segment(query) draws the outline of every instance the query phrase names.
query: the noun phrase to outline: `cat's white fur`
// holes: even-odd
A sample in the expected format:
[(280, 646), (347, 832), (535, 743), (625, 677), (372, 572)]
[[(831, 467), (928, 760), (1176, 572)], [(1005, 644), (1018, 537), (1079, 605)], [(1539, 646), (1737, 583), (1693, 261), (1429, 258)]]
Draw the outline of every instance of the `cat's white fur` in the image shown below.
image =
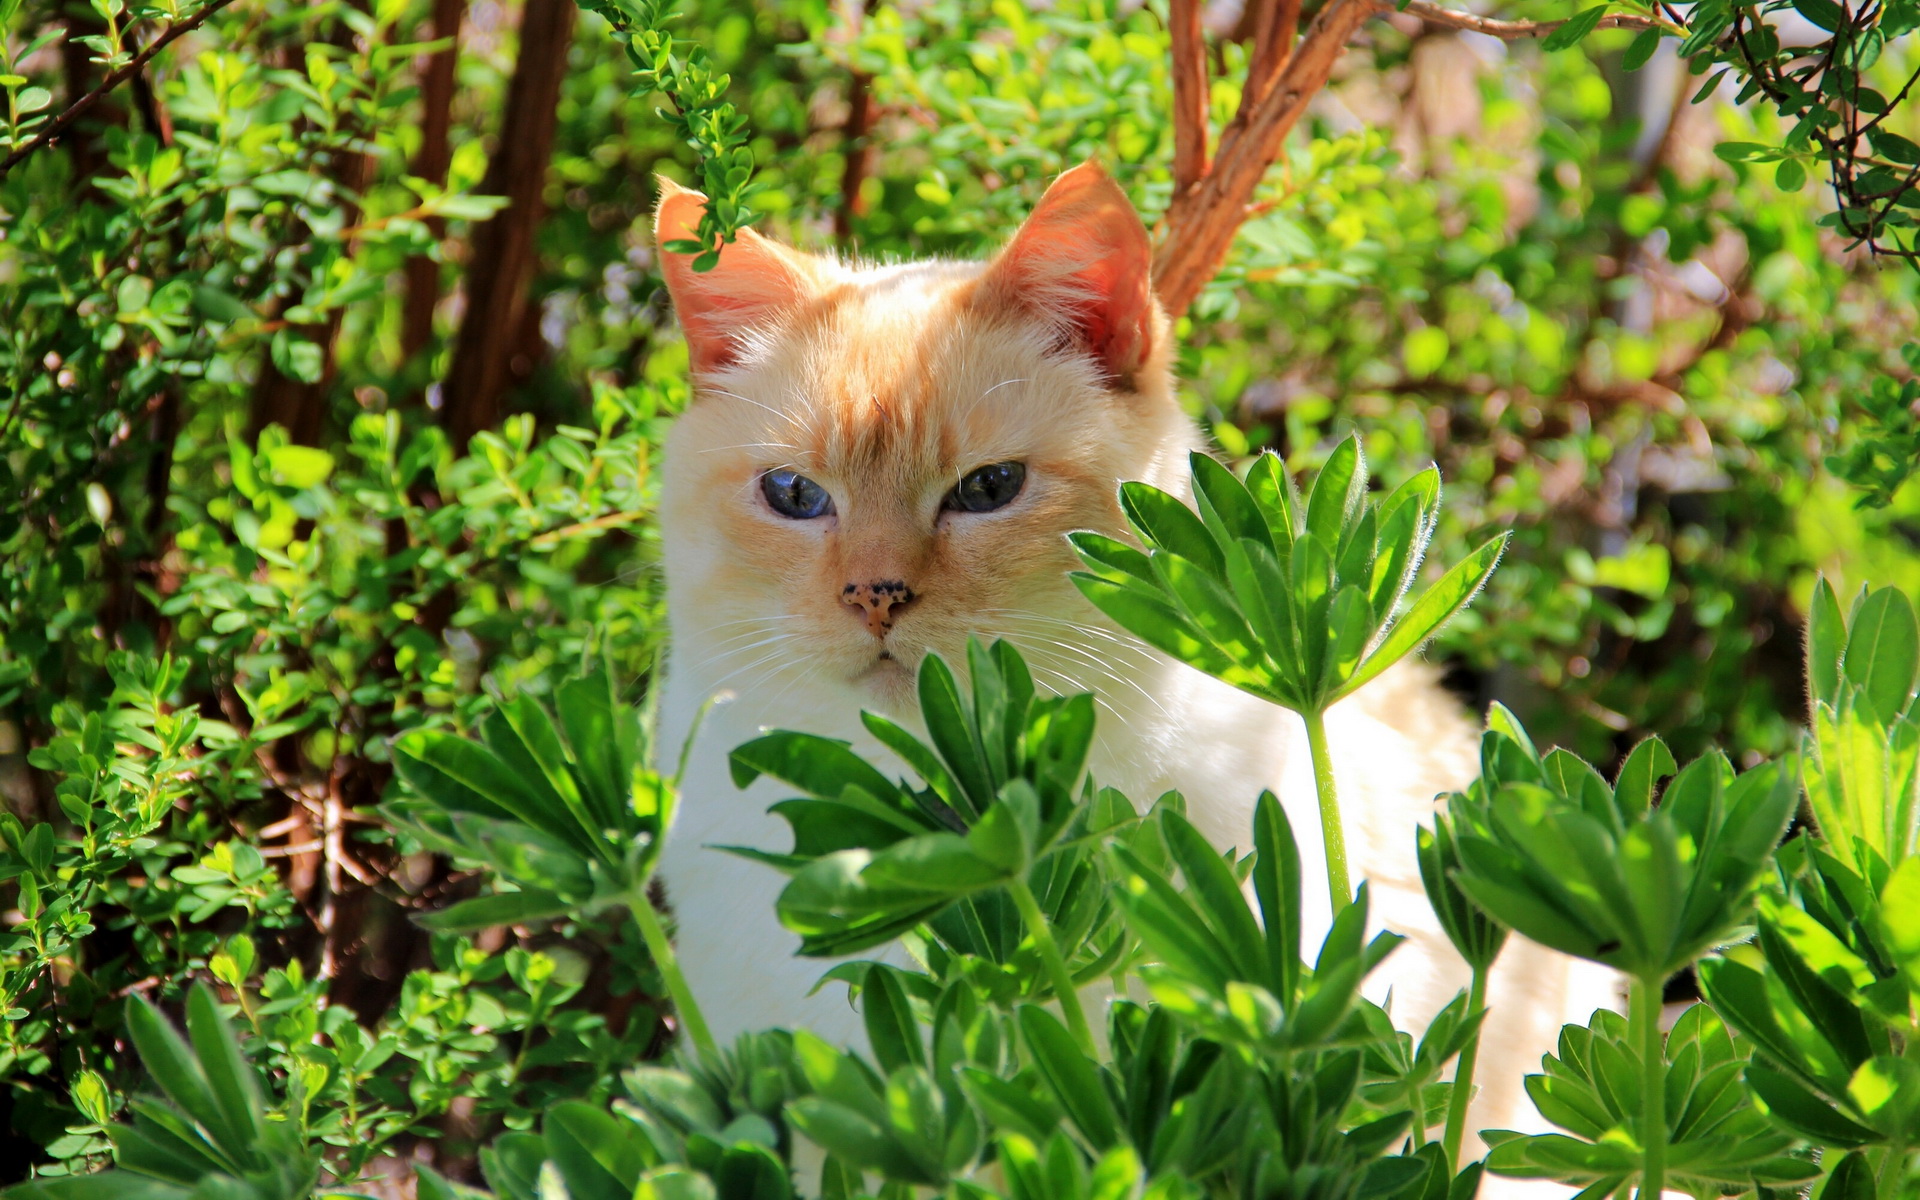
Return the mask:
[[(862, 1025), (841, 984), (814, 987), (829, 963), (796, 957), (797, 938), (777, 925), (773, 906), (786, 880), (771, 868), (710, 848), (718, 843), (784, 849), (791, 835), (767, 807), (791, 793), (768, 779), (737, 791), (726, 768), (729, 749), (773, 727), (843, 737), (869, 758), (908, 773), (860, 727), (859, 711), (879, 706), (912, 723), (906, 669), (873, 659), (869, 634), (829, 597), (805, 593), (836, 581), (836, 540), (861, 543), (855, 560), (880, 572), (914, 570), (912, 552), (860, 522), (880, 502), (898, 521), (940, 523), (938, 499), (965, 464), (1028, 459), (1034, 505), (1058, 502), (1059, 535), (1095, 521), (1064, 499), (1069, 488), (1099, 488), (1100, 523), (1115, 524), (1110, 492), (1125, 477), (1185, 495), (1188, 455), (1202, 440), (1163, 382), (1165, 323), (1149, 311), (1136, 362), (1146, 382), (1105, 410), (1086, 398), (1115, 390), (1090, 367), (1060, 354), (1058, 322), (988, 322), (979, 347), (966, 342), (975, 308), (953, 308), (956, 287), (986, 287), (1006, 262), (859, 269), (753, 242), (733, 259), (734, 278), (668, 273), (690, 334), (702, 393), (668, 439), (661, 511), (671, 636), (661, 731), (663, 753), (674, 754), (711, 697), (723, 697), (700, 724), (663, 870), (682, 966), (718, 1038), (769, 1026), (805, 1026), (836, 1042), (859, 1043)], [(996, 581), (991, 554), (972, 559), (947, 588), (986, 587), (975, 609), (907, 611), (888, 643), (908, 659), (930, 646), (953, 660), (967, 633), (1011, 637), (1030, 657), (1044, 687), (1097, 692), (1102, 707), (1091, 772), (1141, 803), (1178, 788), (1199, 828), (1219, 846), (1247, 847), (1254, 799), (1269, 787), (1282, 799), (1302, 847), (1307, 945), (1316, 946), (1329, 921), (1319, 816), (1301, 720), (1112, 633), (1063, 577), (1067, 557), (1032, 563), (1035, 552), (1007, 549)], [(1354, 876), (1370, 881), (1374, 922), (1410, 938), (1369, 981), (1368, 992), (1416, 1031), (1469, 980), (1426, 903), (1414, 858), (1414, 831), (1440, 793), (1464, 786), (1476, 774), (1476, 732), (1422, 664), (1391, 671), (1327, 714)], [(1494, 971), (1472, 1128), (1543, 1128), (1521, 1088), (1562, 1025), (1618, 1000), (1613, 976), (1513, 937)], [(759, 471), (791, 461), (829, 485), (842, 509), (834, 522), (779, 522), (755, 495)], [(908, 375), (975, 399), (954, 413), (845, 411)], [(883, 467), (834, 454), (861, 419), (893, 424)], [(904, 373), (889, 358), (949, 322), (955, 331)], [(832, 294), (831, 310), (787, 321), (794, 294)], [(974, 527), (940, 527), (941, 552), (963, 556)], [(880, 500), (845, 494), (855, 478), (892, 493)], [(662, 231), (690, 227), (692, 216), (663, 210)], [(933, 425), (963, 423), (958, 452)]]

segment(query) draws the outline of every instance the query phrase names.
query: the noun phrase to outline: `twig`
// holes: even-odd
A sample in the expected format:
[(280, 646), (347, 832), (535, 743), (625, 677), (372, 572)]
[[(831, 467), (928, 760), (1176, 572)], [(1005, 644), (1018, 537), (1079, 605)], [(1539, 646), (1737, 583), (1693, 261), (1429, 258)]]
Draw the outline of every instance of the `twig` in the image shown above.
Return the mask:
[(197, 28), (215, 13), (231, 4), (234, 0), (210, 0), (207, 4), (191, 17), (173, 24), (126, 65), (111, 74), (99, 85), (72, 103), (39, 134), (0, 161), (0, 177), (4, 177), (14, 166), (35, 151), (55, 140), (81, 115), (102, 97), (138, 74), (148, 61), (177, 38)]
[[(1403, 9), (1386, 0), (1375, 0), (1375, 10), (1380, 13), (1399, 11), (1439, 26), (1475, 32), (1505, 40), (1545, 37), (1566, 24), (1566, 20), (1540, 21), (1516, 21), (1495, 19), (1448, 8), (1430, 0), (1410, 0)], [(1602, 17), (1594, 28), (1643, 30), (1657, 28), (1678, 36), (1686, 34), (1684, 28), (1662, 19), (1644, 15), (1616, 13)]]
[(1209, 89), (1199, 0), (1171, 0), (1169, 18), (1172, 63), (1174, 147), (1173, 175), (1176, 196), (1203, 178), (1208, 168)]

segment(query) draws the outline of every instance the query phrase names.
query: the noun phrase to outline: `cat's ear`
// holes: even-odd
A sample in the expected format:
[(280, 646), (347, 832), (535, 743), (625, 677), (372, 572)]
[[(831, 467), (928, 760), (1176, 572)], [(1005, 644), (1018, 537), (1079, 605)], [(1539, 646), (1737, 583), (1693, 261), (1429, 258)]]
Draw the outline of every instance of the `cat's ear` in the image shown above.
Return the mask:
[(693, 238), (708, 199), (665, 178), (657, 178), (662, 197), (655, 217), (655, 237), (664, 278), (689, 346), (692, 371), (700, 374), (723, 368), (738, 359), (744, 335), (769, 325), (810, 296), (813, 287), (802, 256), (747, 229), (740, 230), (735, 241), (722, 247), (717, 264), (703, 273), (693, 268), (697, 255), (680, 253), (666, 248), (674, 240)]
[(1064, 173), (1052, 185), (983, 278), (983, 301), (1018, 308), (1054, 324), (1074, 346), (1095, 358), (1111, 378), (1127, 386), (1154, 349), (1157, 312), (1150, 281), (1152, 251), (1147, 231), (1123, 191), (1099, 166), (1089, 161)]

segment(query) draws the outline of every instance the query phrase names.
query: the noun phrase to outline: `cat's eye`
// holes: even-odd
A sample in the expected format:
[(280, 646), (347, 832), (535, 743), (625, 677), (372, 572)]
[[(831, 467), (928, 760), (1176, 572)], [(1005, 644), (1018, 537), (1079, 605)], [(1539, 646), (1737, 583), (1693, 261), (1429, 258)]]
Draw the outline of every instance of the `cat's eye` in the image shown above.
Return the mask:
[(761, 477), (761, 490), (767, 502), (774, 511), (790, 519), (803, 520), (825, 516), (834, 513), (833, 501), (828, 492), (816, 482), (790, 469), (777, 468), (766, 472)]
[(965, 476), (946, 497), (943, 506), (950, 510), (983, 514), (1003, 507), (1017, 497), (1022, 488), (1026, 472), (1024, 464), (1017, 462), (1002, 462), (978, 468)]

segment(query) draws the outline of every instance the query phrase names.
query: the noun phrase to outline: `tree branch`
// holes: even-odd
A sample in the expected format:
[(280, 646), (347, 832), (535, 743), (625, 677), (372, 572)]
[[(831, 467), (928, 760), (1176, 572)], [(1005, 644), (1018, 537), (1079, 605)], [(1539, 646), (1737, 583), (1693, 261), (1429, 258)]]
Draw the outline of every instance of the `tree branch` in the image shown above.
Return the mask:
[(39, 134), (0, 161), (0, 177), (4, 177), (16, 165), (34, 152), (58, 138), (74, 121), (103, 97), (137, 75), (150, 60), (173, 41), (203, 24), (213, 14), (231, 4), (234, 0), (211, 0), (191, 17), (173, 24), (127, 64), (107, 77), (102, 83), (72, 103)]
[(1196, 186), (1177, 194), (1164, 219), (1164, 232), (1154, 260), (1154, 290), (1170, 315), (1179, 316), (1218, 271), (1246, 214), (1253, 193), (1278, 154), (1285, 136), (1304, 113), (1309, 101), (1325, 84), (1335, 62), (1357, 28), (1376, 13), (1378, 0), (1331, 0), (1315, 16), (1307, 32), (1266, 95), (1251, 110), (1243, 109), (1222, 133), (1212, 169)]
[(1173, 170), (1175, 195), (1181, 194), (1200, 180), (1208, 169), (1209, 93), (1200, 0), (1171, 0), (1169, 15), (1173, 95), (1174, 153)]
[(1250, 59), (1239, 110), (1242, 115), (1251, 113), (1266, 96), (1278, 75), (1290, 58), (1297, 34), (1302, 0), (1261, 0), (1254, 35), (1254, 48)]
[[(1566, 24), (1565, 20), (1543, 21), (1514, 21), (1491, 18), (1448, 8), (1430, 0), (1411, 0), (1402, 8), (1386, 0), (1374, 0), (1376, 12), (1385, 13), (1399, 11), (1442, 27), (1475, 32), (1506, 40), (1544, 37)], [(1654, 28), (1663, 29), (1678, 36), (1686, 33), (1685, 29), (1658, 18), (1634, 14), (1610, 14), (1601, 18), (1595, 28), (1643, 30)]]
[[(1259, 15), (1255, 51), (1239, 112), (1222, 132), (1212, 166), (1189, 188), (1177, 189), (1162, 222), (1152, 275), (1155, 293), (1170, 316), (1181, 316), (1224, 263), (1238, 229), (1255, 211), (1251, 199), (1270, 166), (1279, 157), (1283, 141), (1327, 80), (1351, 37), (1371, 17), (1400, 11), (1437, 25), (1511, 39), (1545, 36), (1567, 22), (1505, 21), (1454, 10), (1428, 0), (1410, 0), (1403, 8), (1389, 0), (1329, 0), (1315, 15), (1296, 48), (1286, 47), (1293, 40), (1286, 24), (1297, 19), (1299, 0), (1273, 0)], [(1660, 18), (1620, 14), (1602, 18), (1599, 28), (1660, 29), (1680, 35), (1686, 30)], [(1278, 63), (1271, 85), (1262, 88), (1260, 72), (1265, 61)]]

